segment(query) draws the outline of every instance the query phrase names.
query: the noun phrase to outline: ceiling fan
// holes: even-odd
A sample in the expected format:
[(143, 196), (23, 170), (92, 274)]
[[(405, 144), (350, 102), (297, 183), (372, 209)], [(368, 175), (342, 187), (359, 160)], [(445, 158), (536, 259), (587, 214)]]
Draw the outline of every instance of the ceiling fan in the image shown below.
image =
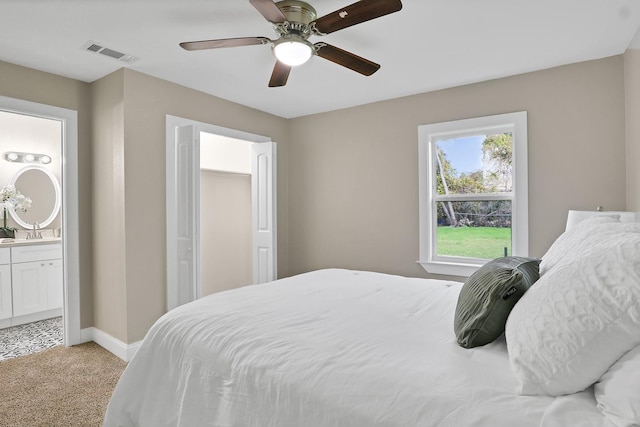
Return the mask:
[(371, 75), (379, 69), (380, 65), (354, 54), (323, 42), (312, 43), (307, 40), (312, 35), (321, 36), (398, 11), (402, 9), (401, 0), (362, 0), (318, 18), (315, 9), (306, 2), (297, 0), (283, 0), (275, 3), (271, 0), (250, 0), (251, 4), (273, 25), (278, 38), (274, 40), (264, 37), (249, 37), (183, 42), (179, 45), (188, 51), (266, 44), (270, 43), (277, 60), (269, 82), (269, 87), (285, 86), (292, 67), (303, 64), (315, 55), (323, 58), (367, 76)]

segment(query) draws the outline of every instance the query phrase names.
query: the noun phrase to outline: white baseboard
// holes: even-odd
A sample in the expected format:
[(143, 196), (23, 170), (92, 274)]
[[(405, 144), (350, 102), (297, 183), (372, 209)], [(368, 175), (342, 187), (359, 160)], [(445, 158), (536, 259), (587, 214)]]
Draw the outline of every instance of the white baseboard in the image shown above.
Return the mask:
[(129, 362), (134, 355), (142, 341), (135, 342), (131, 344), (127, 344), (115, 338), (103, 331), (94, 327), (90, 327), (81, 330), (81, 338), (82, 342), (88, 342), (93, 341), (126, 362)]

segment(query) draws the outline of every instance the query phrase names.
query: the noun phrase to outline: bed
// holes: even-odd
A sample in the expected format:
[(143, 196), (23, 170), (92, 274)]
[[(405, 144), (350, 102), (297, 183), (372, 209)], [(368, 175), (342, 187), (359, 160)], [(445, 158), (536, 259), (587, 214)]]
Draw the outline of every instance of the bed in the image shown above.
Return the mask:
[[(459, 330), (472, 322), (461, 314), (463, 296), (469, 295), (470, 283), (413, 278), (363, 271), (327, 269), (211, 295), (168, 312), (153, 325), (116, 387), (105, 416), (104, 426), (201, 426), (312, 427), (435, 426), (546, 427), (575, 426), (614, 427), (640, 425), (640, 227), (635, 215), (608, 213), (582, 218), (559, 238), (541, 260), (525, 260), (527, 267), (536, 266), (534, 282), (522, 285), (521, 259), (507, 280), (518, 277), (519, 282), (502, 283), (495, 300), (496, 309), (481, 319), (482, 328), (471, 329), (475, 342)], [(523, 292), (502, 315), (490, 339), (479, 333), (522, 287)], [(487, 304), (479, 300), (470, 310)]]

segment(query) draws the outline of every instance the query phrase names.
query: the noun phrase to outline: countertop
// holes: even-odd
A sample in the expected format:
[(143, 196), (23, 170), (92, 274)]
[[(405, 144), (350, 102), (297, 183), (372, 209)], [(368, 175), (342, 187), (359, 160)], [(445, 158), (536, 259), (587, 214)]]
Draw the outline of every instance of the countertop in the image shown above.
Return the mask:
[(55, 238), (33, 239), (20, 239), (4, 238), (0, 238), (0, 248), (9, 247), (21, 246), (34, 245), (53, 244), (61, 242), (61, 238)]

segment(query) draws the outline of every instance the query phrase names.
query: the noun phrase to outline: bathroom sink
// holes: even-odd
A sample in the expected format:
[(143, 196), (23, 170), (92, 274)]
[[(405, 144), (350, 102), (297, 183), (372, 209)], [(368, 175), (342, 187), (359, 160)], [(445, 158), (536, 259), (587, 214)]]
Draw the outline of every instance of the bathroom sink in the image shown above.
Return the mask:
[(59, 237), (56, 237), (56, 230), (52, 229), (39, 229), (35, 231), (29, 230), (15, 230), (15, 240), (23, 241), (24, 240), (28, 241), (49, 240), (59, 240)]

